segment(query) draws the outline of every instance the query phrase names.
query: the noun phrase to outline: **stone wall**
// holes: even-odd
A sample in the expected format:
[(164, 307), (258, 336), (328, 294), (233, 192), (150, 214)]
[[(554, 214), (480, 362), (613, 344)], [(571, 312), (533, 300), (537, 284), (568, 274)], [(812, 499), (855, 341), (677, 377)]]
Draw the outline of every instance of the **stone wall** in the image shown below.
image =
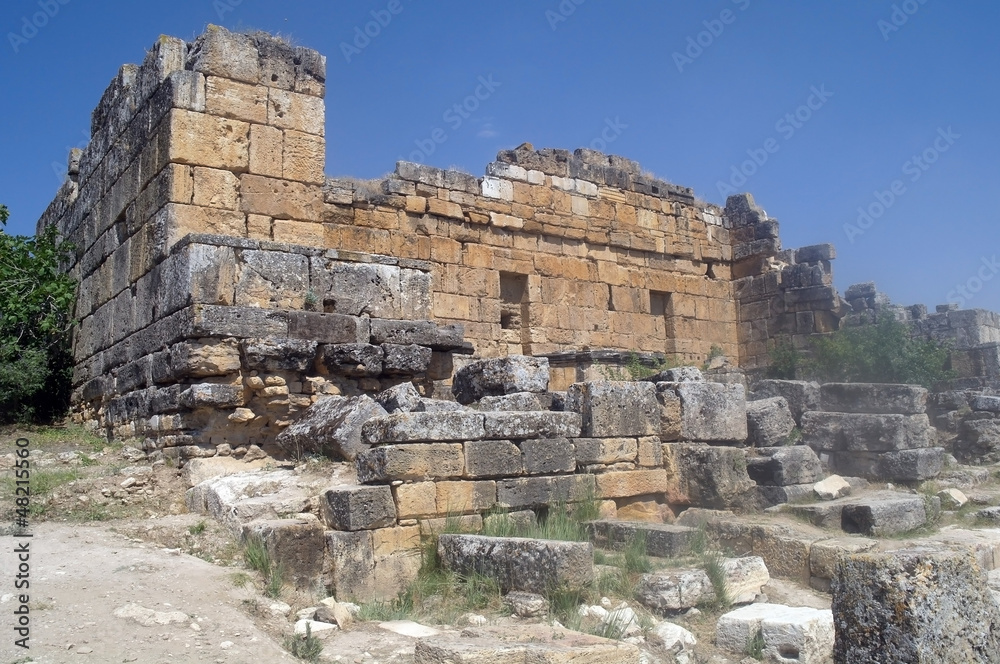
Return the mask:
[[(430, 366), (409, 376), (431, 397), (435, 382), (447, 381), (455, 349), (485, 357), (611, 351), (700, 363), (715, 351), (751, 368), (766, 364), (768, 342), (778, 333), (808, 334), (831, 326), (830, 246), (781, 252), (777, 225), (747, 195), (732, 197), (724, 209), (696, 200), (691, 190), (653, 178), (631, 160), (587, 150), (536, 150), (528, 144), (500, 153), (483, 178), (400, 161), (391, 175), (372, 181), (324, 176), (325, 57), (264, 34), (233, 34), (214, 26), (191, 43), (164, 36), (139, 66), (123, 66), (93, 113), (91, 144), (70, 156), (69, 178), (38, 224), (54, 224), (77, 248), (71, 271), (80, 281), (73, 399), (77, 416), (115, 435), (148, 437), (151, 447), (224, 444), (218, 426), (187, 414), (210, 405), (253, 423), (263, 443), (306, 401), (318, 380), (343, 393), (375, 392), (406, 376), (338, 369), (300, 348), (301, 343), (379, 345), (374, 320), (425, 321), (422, 345), (436, 354)], [(301, 358), (271, 377), (246, 349), (263, 341)], [(257, 410), (258, 377), (274, 395), (288, 387), (288, 403)], [(174, 398), (201, 383), (213, 385), (208, 401)]]

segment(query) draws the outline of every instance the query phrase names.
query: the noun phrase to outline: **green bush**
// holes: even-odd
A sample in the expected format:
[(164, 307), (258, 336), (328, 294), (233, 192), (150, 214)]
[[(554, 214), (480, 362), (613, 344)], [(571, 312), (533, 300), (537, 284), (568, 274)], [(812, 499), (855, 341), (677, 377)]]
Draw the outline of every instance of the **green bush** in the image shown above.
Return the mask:
[(890, 317), (884, 317), (875, 324), (844, 328), (828, 335), (812, 339), (812, 357), (806, 362), (805, 371), (811, 377), (824, 382), (855, 382), (920, 384), (930, 388), (935, 382), (951, 377), (952, 373), (946, 369), (949, 353), (948, 348), (934, 341), (912, 338), (908, 325)]
[[(69, 257), (73, 246), (59, 240), (55, 227), (49, 227), (40, 235), (33, 237), (8, 235), (0, 228), (0, 424), (15, 422), (50, 422), (62, 416), (68, 407), (72, 372), (70, 345), (71, 311), (75, 300), (76, 282), (59, 268)], [(0, 204), (0, 227), (5, 227), (9, 215), (8, 209)]]
[(770, 351), (770, 362), (767, 372), (767, 377), (773, 379), (779, 379), (792, 380), (796, 379), (801, 359), (799, 351), (789, 342), (780, 342)]

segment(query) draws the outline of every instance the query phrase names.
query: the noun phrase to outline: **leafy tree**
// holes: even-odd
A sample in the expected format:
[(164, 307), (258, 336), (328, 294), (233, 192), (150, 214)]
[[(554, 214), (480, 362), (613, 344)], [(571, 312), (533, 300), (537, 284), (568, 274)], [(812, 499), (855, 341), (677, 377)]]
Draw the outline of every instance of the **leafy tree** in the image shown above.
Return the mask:
[[(68, 259), (73, 246), (59, 240), (55, 227), (50, 227), (36, 237), (8, 235), (0, 228), (0, 423), (36, 421), (50, 421), (64, 414), (68, 406), (72, 366), (70, 346), (71, 313), (75, 298), (76, 282), (60, 269), (60, 264)], [(0, 204), (0, 227), (4, 227), (9, 217), (8, 209)]]
[(912, 337), (908, 325), (886, 315), (873, 324), (841, 329), (831, 334), (812, 339), (812, 357), (804, 363), (804, 372), (821, 381), (834, 382), (911, 383), (931, 387), (934, 383), (951, 377), (953, 373), (946, 369), (950, 350), (937, 342)]

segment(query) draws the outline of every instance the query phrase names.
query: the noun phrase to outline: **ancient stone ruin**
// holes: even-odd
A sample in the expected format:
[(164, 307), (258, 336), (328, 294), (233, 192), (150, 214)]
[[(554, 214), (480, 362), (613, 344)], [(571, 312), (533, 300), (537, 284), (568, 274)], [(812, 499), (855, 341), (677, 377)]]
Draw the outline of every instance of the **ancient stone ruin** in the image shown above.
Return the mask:
[[(496, 576), (505, 593), (541, 593), (554, 584), (580, 588), (594, 579), (593, 544), (476, 536), (493, 518), (528, 524), (570, 504), (595, 501), (601, 517), (589, 523), (594, 544), (614, 546), (642, 531), (649, 556), (672, 557), (689, 550), (698, 533), (739, 555), (719, 563), (738, 609), (720, 618), (716, 642), (735, 651), (757, 637), (773, 662), (861, 661), (850, 612), (895, 596), (892, 587), (858, 588), (858, 577), (924, 564), (878, 539), (931, 526), (959, 497), (899, 492), (885, 482), (915, 486), (935, 478), (959, 494), (981, 480), (975, 471), (952, 471), (955, 461), (977, 465), (1000, 461), (1000, 317), (991, 312), (894, 306), (869, 283), (850, 287), (842, 298), (832, 286), (833, 245), (782, 250), (777, 224), (746, 194), (729, 198), (724, 209), (696, 199), (691, 190), (650, 177), (633, 161), (588, 150), (535, 149), (529, 144), (501, 152), (482, 177), (405, 162), (381, 179), (328, 178), (324, 171), (325, 57), (264, 34), (235, 34), (213, 27), (192, 42), (163, 37), (140, 66), (123, 66), (93, 113), (91, 143), (70, 155), (69, 178), (38, 224), (54, 224), (77, 249), (70, 271), (80, 282), (74, 341), (73, 418), (112, 438), (140, 440), (146, 455), (185, 466), (190, 511), (212, 515), (239, 535), (260, 534), (302, 587), (318, 584), (343, 599), (393, 598), (418, 575), (422, 543), (456, 521), (467, 534), (445, 534), (437, 541), (444, 566)], [(778, 342), (804, 347), (811, 336), (884, 317), (907, 320), (916, 336), (951, 341), (952, 388), (931, 394), (922, 387), (761, 380)], [(1000, 539), (963, 530), (922, 540), (928, 559), (968, 586), (985, 580)], [(637, 596), (661, 616), (692, 609), (715, 591), (704, 570), (647, 574)], [(834, 611), (767, 604), (759, 594), (772, 577), (834, 594)], [(879, 616), (880, 626), (920, 633), (946, 630), (925, 615), (929, 605), (913, 600), (907, 616)], [(309, 484), (291, 466), (308, 454), (342, 461), (333, 478)], [(984, 585), (966, 594), (977, 604), (959, 621), (997, 620)], [(445, 661), (467, 645), (427, 641), (421, 661)], [(638, 661), (637, 649), (585, 642), (611, 661)], [(993, 643), (958, 631), (952, 645), (982, 651)], [(624, 371), (631, 362), (653, 367), (641, 381)], [(658, 361), (669, 356), (694, 366), (659, 371)], [(277, 463), (248, 473), (246, 463), (265, 458)], [(913, 661), (908, 640), (893, 661)], [(937, 587), (921, 596), (944, 603)], [(796, 527), (774, 519), (792, 513)]]

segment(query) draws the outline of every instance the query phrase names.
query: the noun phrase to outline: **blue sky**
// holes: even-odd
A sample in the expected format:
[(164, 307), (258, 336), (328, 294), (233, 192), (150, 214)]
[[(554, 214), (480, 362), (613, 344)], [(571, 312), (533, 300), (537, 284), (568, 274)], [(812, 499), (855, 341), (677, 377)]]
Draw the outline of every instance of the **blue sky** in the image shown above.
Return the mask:
[(7, 102), (0, 108), (0, 200), (12, 210), (8, 232), (28, 234), (60, 183), (52, 164), (64, 165), (68, 148), (86, 143), (91, 111), (121, 63), (137, 62), (161, 33), (191, 40), (210, 23), (279, 33), (328, 55), (327, 174), (373, 177), (392, 170), (398, 158), (481, 173), (498, 151), (528, 141), (539, 147), (594, 147), (633, 158), (661, 178), (693, 188), (702, 199), (721, 204), (729, 189), (750, 191), (771, 216), (779, 218), (785, 247), (835, 242), (834, 282), (842, 290), (852, 283), (873, 279), (896, 303), (935, 305), (949, 300), (1000, 311), (1000, 214), (991, 193), (1000, 174), (998, 122), (1000, 55), (995, 35), (1000, 5), (984, 0), (949, 3), (938, 0), (623, 2), (595, 0), (511, 0), (501, 3), (412, 0), (361, 0), (349, 2), (234, 0), (176, 0), (169, 3), (69, 0), (7, 0), (0, 9), (0, 74)]

